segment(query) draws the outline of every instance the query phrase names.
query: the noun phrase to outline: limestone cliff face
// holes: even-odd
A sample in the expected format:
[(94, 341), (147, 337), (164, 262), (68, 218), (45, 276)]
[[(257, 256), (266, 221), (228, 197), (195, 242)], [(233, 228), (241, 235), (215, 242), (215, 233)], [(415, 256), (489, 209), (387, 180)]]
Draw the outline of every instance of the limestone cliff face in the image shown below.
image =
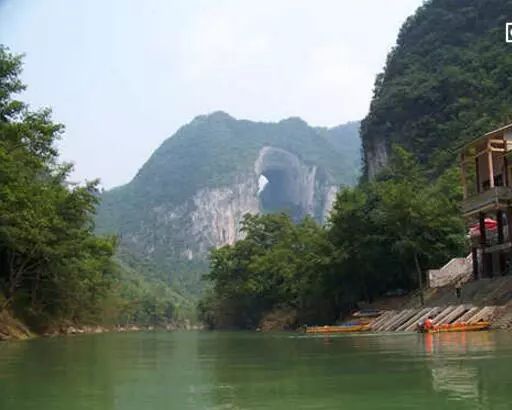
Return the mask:
[(195, 194), (192, 200), (194, 209), (190, 214), (188, 224), (193, 242), (196, 246), (196, 250), (199, 254), (203, 254), (210, 248), (234, 243), (240, 236), (240, 223), (245, 213), (256, 214), (260, 212), (258, 195), (258, 179), (251, 175), (241, 181), (237, 181), (234, 185), (216, 188), (209, 188), (201, 190)]
[(358, 172), (356, 153), (358, 141), (357, 129), (351, 123), (347, 135), (341, 126), (334, 129), (314, 128), (298, 118), (293, 118), (274, 123), (261, 123), (235, 119), (224, 113), (219, 112), (196, 118), (163, 143), (153, 154), (130, 183), (102, 194), (96, 222), (98, 232), (119, 234), (123, 250), (128, 254), (143, 258), (160, 272), (166, 274), (179, 285), (196, 272), (196, 280), (205, 269), (209, 249), (232, 243), (241, 238), (240, 225), (245, 214), (286, 212), (297, 221), (310, 214), (319, 222), (325, 221), (331, 207), (338, 186), (353, 184)]
[(367, 141), (364, 145), (364, 160), (366, 168), (367, 175), (370, 180), (374, 178), (380, 170), (381, 170), (387, 165), (388, 161), (388, 145), (386, 140), (373, 138)]
[[(265, 211), (259, 191), (258, 180), (261, 175), (268, 175), (269, 182), (266, 188), (271, 190), (272, 184), (278, 184), (275, 188), (297, 212), (297, 217), (311, 215), (320, 221), (324, 221), (329, 212), (336, 193), (337, 187), (328, 183), (328, 179), (321, 173), (316, 165), (307, 165), (294, 154), (275, 147), (265, 146), (260, 151), (251, 172), (237, 179), (233, 184), (214, 188), (205, 188), (196, 192), (191, 199), (177, 206), (158, 206), (151, 209), (152, 217), (159, 230), (172, 232), (176, 226), (180, 226), (181, 241), (173, 245), (179, 248), (180, 256), (187, 259), (204, 258), (210, 248), (232, 243), (241, 238), (240, 223), (246, 213), (257, 214)], [(149, 233), (142, 229), (139, 234), (131, 235), (128, 239), (134, 247), (143, 242)], [(144, 249), (146, 256), (154, 252), (154, 247)]]

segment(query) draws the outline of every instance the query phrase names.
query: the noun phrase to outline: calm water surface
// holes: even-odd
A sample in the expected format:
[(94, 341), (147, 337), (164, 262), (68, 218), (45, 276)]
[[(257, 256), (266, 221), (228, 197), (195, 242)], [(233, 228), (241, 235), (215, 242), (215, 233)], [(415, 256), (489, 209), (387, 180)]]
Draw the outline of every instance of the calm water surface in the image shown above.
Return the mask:
[(238, 332), (155, 332), (151, 333), (112, 334), (69, 337), (0, 344), (0, 410), (70, 410), (219, 409), (507, 409), (512, 409), (512, 332), (483, 332), (436, 335), (363, 335), (332, 337), (328, 339), (291, 334), (265, 334)]

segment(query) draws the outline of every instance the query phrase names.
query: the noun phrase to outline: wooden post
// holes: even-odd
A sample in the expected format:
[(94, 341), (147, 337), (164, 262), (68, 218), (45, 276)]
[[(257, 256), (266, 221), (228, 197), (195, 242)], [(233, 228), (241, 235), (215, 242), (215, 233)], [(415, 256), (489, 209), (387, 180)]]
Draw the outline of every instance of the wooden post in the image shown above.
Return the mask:
[(475, 161), (476, 173), (475, 171), (476, 179), (476, 189), (477, 193), (480, 193), (480, 183), (479, 166), (479, 157), (477, 156), (475, 157)]
[(503, 217), (503, 211), (499, 209), (496, 213), (497, 224), (498, 244), (503, 244), (504, 242), (504, 236)]
[(490, 188), (493, 188), (494, 186), (494, 172), (492, 155), (492, 151), (489, 147), (488, 152), (488, 164), (489, 180)]
[(512, 241), (512, 210), (509, 206), (506, 210), (507, 221), (507, 225), (508, 229), (507, 240), (508, 242)]
[(482, 247), (485, 247), (486, 245), (486, 237), (485, 218), (485, 213), (481, 212), (479, 212), (479, 221), (480, 239), (480, 243)]
[(507, 147), (508, 149), (507, 143), (507, 139), (506, 141), (505, 136), (503, 133), (503, 146), (504, 150), (503, 157), (503, 168), (504, 166), (503, 185), (505, 186), (509, 186), (508, 163), (508, 161), (506, 156), (507, 154)]
[(479, 271), (478, 256), (478, 252), (476, 247), (472, 247), (472, 258), (473, 272), (473, 276), (474, 280), (478, 280), (479, 278)]
[(487, 277), (492, 278), (494, 275), (495, 260), (494, 255), (496, 254), (492, 253), (485, 253), (485, 258), (487, 265), (486, 272), (487, 270)]
[(479, 221), (480, 239), (480, 243), (482, 251), (482, 277), (487, 277), (488, 275), (488, 270), (489, 266), (488, 259), (488, 254), (485, 253), (485, 249), (487, 244), (486, 237), (485, 219), (485, 215), (482, 211), (479, 214)]
[(508, 187), (509, 185), (509, 176), (508, 161), (505, 155), (504, 157), (504, 186)]
[(506, 257), (504, 252), (500, 250), (499, 255), (499, 265), (500, 275), (503, 276), (506, 274)]
[(468, 195), (467, 183), (466, 179), (465, 164), (465, 156), (463, 151), (460, 156), (461, 166), (461, 173), (463, 192), (463, 198), (464, 200), (467, 199)]

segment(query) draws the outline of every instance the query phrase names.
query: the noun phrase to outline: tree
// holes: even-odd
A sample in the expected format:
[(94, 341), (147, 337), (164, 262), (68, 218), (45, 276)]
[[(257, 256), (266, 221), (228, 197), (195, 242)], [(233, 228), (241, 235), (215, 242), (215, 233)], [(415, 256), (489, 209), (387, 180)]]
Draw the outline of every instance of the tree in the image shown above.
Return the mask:
[(415, 288), (423, 289), (425, 269), (438, 266), (464, 250), (464, 225), (457, 206), (461, 194), (453, 170), (448, 171), (436, 182), (430, 183), (422, 169), (411, 154), (399, 146), (395, 146), (389, 166), (373, 181), (355, 188), (343, 190), (339, 193), (332, 212), (330, 236), (337, 248), (344, 250), (344, 257), (341, 261), (343, 271), (348, 272), (347, 282), (359, 283), (360, 294), (370, 300), (384, 290), (394, 287)]
[(63, 126), (52, 121), (49, 108), (33, 112), (22, 102), (13, 97), (25, 88), (18, 79), (21, 69), (21, 58), (10, 54), (6, 48), (0, 46), (0, 289), (5, 297), (0, 309), (11, 307), (25, 316), (38, 321), (59, 317), (77, 320), (98, 317), (100, 302), (109, 291), (113, 268), (112, 257), (116, 244), (114, 237), (98, 237), (94, 235), (93, 217), (97, 203), (97, 181), (90, 182), (82, 186), (69, 184), (66, 179), (72, 169), (71, 165), (59, 162), (55, 144), (62, 134)]
[[(309, 217), (295, 225), (287, 214), (268, 214), (266, 215), (245, 215), (242, 225), (242, 230), (246, 235), (244, 239), (230, 245), (212, 251), (210, 257), (210, 272), (206, 278), (213, 283), (212, 291), (200, 302), (200, 309), (203, 319), (214, 326), (251, 328), (257, 326), (264, 315), (276, 309), (285, 308), (294, 310), (298, 322), (304, 323), (307, 318), (325, 315), (324, 305), (334, 305), (334, 297), (329, 285), (330, 259), (331, 247), (325, 230)], [(327, 311), (332, 315), (333, 308)]]

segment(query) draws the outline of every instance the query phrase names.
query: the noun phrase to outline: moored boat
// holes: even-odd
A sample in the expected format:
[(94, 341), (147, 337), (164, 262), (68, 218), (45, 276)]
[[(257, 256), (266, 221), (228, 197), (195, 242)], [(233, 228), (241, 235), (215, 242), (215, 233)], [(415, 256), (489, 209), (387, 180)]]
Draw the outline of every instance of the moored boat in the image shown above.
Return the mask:
[(354, 317), (361, 318), (372, 318), (380, 316), (380, 315), (384, 312), (378, 309), (364, 309), (362, 310), (356, 311), (353, 315)]
[(305, 333), (310, 334), (328, 334), (345, 333), (360, 332), (369, 330), (369, 324), (346, 324), (344, 325), (336, 325), (314, 326), (305, 328)]
[(432, 329), (426, 329), (425, 332), (430, 333), (452, 332), (475, 331), (485, 330), (489, 328), (491, 324), (490, 322), (481, 321), (476, 323), (458, 323), (438, 325), (433, 327)]

